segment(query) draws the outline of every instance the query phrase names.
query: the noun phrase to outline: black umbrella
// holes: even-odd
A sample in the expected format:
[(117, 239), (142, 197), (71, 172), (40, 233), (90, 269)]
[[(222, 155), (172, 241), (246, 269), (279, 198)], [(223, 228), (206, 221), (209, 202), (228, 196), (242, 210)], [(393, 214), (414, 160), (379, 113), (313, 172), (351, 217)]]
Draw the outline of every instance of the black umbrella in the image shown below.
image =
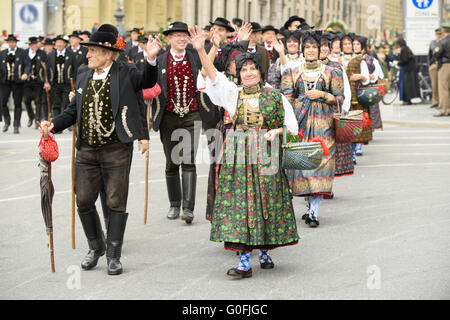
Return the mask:
[(53, 234), (52, 211), (52, 201), (54, 193), (54, 189), (53, 184), (51, 180), (51, 163), (45, 161), (43, 157), (40, 154), (39, 158), (40, 178), (41, 200), (41, 207), (44, 220), (46, 228), (47, 238), (47, 246), (50, 247), (51, 263), (52, 272), (55, 272), (54, 256), (53, 243)]
[(52, 205), (52, 202), (54, 194), (54, 187), (52, 181), (51, 166), (51, 162), (57, 159), (58, 155), (58, 148), (56, 142), (51, 135), (43, 135), (39, 144), (39, 147), (41, 151), (39, 155), (40, 182), (41, 196), (41, 208), (46, 228), (47, 238), (47, 245), (50, 249), (51, 267), (53, 272), (55, 272), (53, 237)]

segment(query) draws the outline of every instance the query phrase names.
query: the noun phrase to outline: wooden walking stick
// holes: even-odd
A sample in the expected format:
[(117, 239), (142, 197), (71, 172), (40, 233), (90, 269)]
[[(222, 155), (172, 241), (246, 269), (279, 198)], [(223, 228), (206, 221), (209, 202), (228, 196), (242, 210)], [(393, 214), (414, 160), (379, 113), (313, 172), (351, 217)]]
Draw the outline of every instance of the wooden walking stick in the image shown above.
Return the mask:
[[(76, 249), (75, 240), (75, 193), (74, 189), (75, 181), (75, 153), (76, 133), (77, 127), (75, 123), (72, 128), (72, 163), (71, 167), (72, 187), (72, 249)], [(75, 88), (74, 79), (70, 77), (71, 91), (75, 93)]]
[[(147, 220), (148, 202), (148, 188), (149, 168), (149, 148), (146, 152), (146, 163), (145, 184), (145, 195), (144, 216), (144, 224), (147, 224)], [(147, 103), (147, 127), (150, 135), (151, 126), (150, 121), (150, 109), (151, 101), (150, 99)], [(150, 142), (149, 140), (149, 144), (150, 146)]]

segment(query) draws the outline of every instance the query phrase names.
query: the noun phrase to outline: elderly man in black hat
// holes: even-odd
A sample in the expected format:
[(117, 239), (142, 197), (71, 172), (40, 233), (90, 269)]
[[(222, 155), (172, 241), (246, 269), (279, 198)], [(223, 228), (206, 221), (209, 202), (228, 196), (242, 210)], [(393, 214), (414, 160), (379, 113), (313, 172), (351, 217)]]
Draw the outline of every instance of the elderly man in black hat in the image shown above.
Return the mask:
[(68, 97), (71, 90), (71, 78), (73, 82), (77, 73), (77, 64), (75, 55), (71, 49), (66, 46), (69, 44), (69, 39), (67, 36), (59, 35), (54, 39), (55, 43), (55, 50), (49, 54), (47, 59), (48, 63), (47, 64), (50, 71), (50, 78), (49, 80), (51, 88), (51, 93), (52, 113), (53, 117), (59, 115), (69, 103), (69, 99)]
[(77, 70), (80, 66), (85, 65), (87, 65), (88, 62), (86, 57), (88, 50), (85, 46), (83, 46), (80, 44), (83, 39), (81, 36), (80, 32), (76, 31), (72, 31), (74, 32), (69, 36), (70, 46), (70, 48), (74, 54), (75, 56), (76, 66)]
[[(78, 73), (75, 95), (67, 109), (60, 115), (54, 118), (52, 123), (42, 122), (41, 131), (45, 133), (51, 130), (60, 131), (77, 123), (78, 128), (76, 145), (77, 151), (75, 169), (75, 189), (79, 216), (89, 244), (89, 252), (81, 264), (83, 269), (88, 270), (96, 266), (99, 258), (106, 253), (108, 275), (120, 275), (123, 270), (120, 260), (125, 229), (128, 216), (126, 211), (129, 183), (129, 171), (133, 150), (133, 141), (142, 135), (143, 128), (137, 94), (143, 89), (154, 86), (157, 80), (156, 55), (162, 46), (159, 38), (151, 39), (146, 48), (148, 59), (147, 68), (141, 71), (131, 64), (116, 61), (121, 50), (115, 46), (118, 38), (111, 32), (97, 31), (91, 37), (89, 42), (81, 44), (88, 46), (88, 70)], [(95, 203), (102, 185), (105, 189), (107, 205), (110, 211), (107, 229), (106, 244)], [(147, 150), (149, 145), (142, 147), (142, 153)]]
[[(24, 102), (28, 115), (29, 120), (28, 123), (29, 128), (32, 124), (34, 119), (40, 121), (48, 118), (48, 111), (46, 107), (43, 111), (41, 101), (42, 103), (44, 85), (46, 82), (46, 76), (44, 72), (43, 64), (45, 64), (47, 60), (47, 55), (43, 50), (39, 50), (38, 45), (39, 42), (37, 37), (30, 37), (28, 43), (29, 47), (27, 51), (31, 66), (30, 75), (24, 85)], [(35, 101), (36, 113), (33, 112), (31, 101)], [(48, 73), (47, 78), (48, 80)]]
[[(201, 67), (201, 63), (197, 51), (192, 48), (187, 47), (189, 43), (189, 32), (187, 24), (180, 22), (173, 22), (163, 33), (172, 47), (158, 57), (158, 83), (162, 90), (161, 94), (153, 100), (152, 109), (152, 121), (154, 130), (159, 131), (166, 158), (166, 166), (165, 171), (170, 208), (166, 218), (173, 220), (179, 218), (181, 207), (183, 211), (181, 217), (189, 225), (194, 219), (194, 212), (197, 176), (196, 171), (195, 159), (201, 128), (194, 125), (197, 121), (206, 120), (208, 116), (213, 114), (214, 106), (208, 105), (210, 101), (206, 96), (202, 97), (196, 88), (198, 72)], [(182, 150), (182, 157), (176, 149), (178, 142), (172, 140), (172, 135), (179, 128), (189, 135), (185, 137), (191, 140), (189, 147)], [(180, 181), (180, 164), (181, 166), (181, 184)]]
[(11, 119), (7, 105), (8, 100), (11, 93), (13, 94), (14, 106), (14, 133), (19, 133), (19, 129), (22, 110), (22, 102), (24, 86), (24, 83), (28, 78), (30, 71), (30, 62), (26, 50), (22, 49), (17, 46), (18, 39), (11, 33), (6, 40), (8, 44), (9, 48), (0, 52), (0, 100), (1, 110), (5, 123), (3, 128), (3, 132), (7, 131), (10, 125)]
[(296, 16), (292, 16), (285, 22), (284, 27), (284, 29), (292, 31), (298, 30), (301, 25), (302, 24), (306, 22), (306, 20), (305, 19), (295, 15)]

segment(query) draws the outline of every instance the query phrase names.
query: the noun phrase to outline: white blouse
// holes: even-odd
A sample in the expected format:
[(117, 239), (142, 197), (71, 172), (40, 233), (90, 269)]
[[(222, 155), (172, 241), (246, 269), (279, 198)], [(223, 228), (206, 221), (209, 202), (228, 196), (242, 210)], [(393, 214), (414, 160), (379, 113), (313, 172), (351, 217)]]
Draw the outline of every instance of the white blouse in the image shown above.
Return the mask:
[(341, 107), (343, 112), (347, 112), (350, 110), (351, 104), (351, 88), (349, 80), (344, 67), (342, 66), (341, 68), (343, 73), (344, 87), (344, 99), (343, 103)]
[[(216, 72), (216, 80), (214, 84), (209, 77), (205, 79), (200, 72), (197, 81), (197, 89), (207, 94), (211, 101), (214, 105), (222, 106), (230, 115), (233, 119), (237, 107), (240, 88), (234, 83), (228, 80), (224, 74), (220, 72)], [(298, 135), (298, 124), (292, 106), (284, 95), (282, 95), (283, 107), (285, 112), (284, 123), (292, 135)], [(249, 99), (248, 102), (252, 107), (257, 107), (259, 103), (259, 99)], [(271, 87), (268, 83), (265, 87)]]

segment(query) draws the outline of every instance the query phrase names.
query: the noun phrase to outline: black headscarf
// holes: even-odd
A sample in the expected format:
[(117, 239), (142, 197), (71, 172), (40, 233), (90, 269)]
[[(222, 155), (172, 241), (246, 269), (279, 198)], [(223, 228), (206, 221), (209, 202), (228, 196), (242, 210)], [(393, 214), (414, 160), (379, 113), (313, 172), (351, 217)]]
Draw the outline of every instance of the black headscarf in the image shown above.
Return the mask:
[(331, 45), (334, 40), (336, 36), (336, 35), (332, 34), (334, 33), (328, 32), (324, 32), (321, 37), (321, 45), (326, 43), (331, 50)]
[(236, 65), (236, 71), (239, 82), (241, 83), (242, 81), (240, 77), (240, 72), (243, 66), (246, 61), (250, 60), (254, 63), (256, 67), (260, 72), (261, 78), (261, 82), (265, 81), (263, 80), (265, 76), (262, 66), (262, 57), (261, 53), (258, 52), (254, 53), (245, 52), (245, 53), (240, 54), (235, 57)]
[(222, 57), (223, 60), (225, 64), (225, 68), (228, 66), (231, 61), (231, 59), (230, 59), (233, 52), (237, 50), (241, 52), (242, 53), (246, 51), (246, 50), (242, 44), (238, 42), (229, 42), (221, 46), (223, 56)]
[(304, 48), (306, 43), (309, 42), (315, 42), (318, 46), (320, 48), (322, 33), (322, 31), (316, 30), (312, 31), (302, 31), (302, 46), (301, 51), (304, 52)]

